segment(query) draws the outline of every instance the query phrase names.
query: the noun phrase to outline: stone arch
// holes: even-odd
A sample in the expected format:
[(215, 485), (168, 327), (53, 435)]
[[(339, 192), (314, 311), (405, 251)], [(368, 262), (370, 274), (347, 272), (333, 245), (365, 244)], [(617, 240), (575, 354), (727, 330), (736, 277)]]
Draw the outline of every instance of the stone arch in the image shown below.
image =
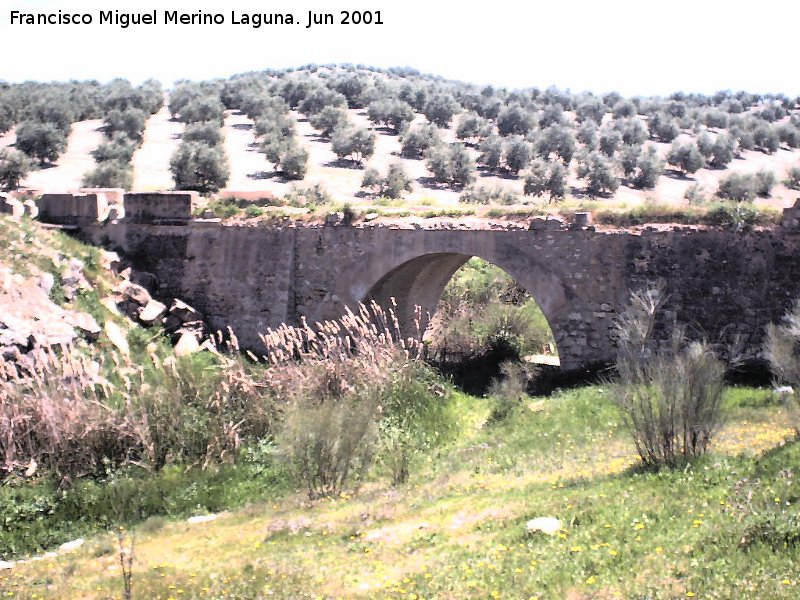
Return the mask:
[[(567, 314), (570, 291), (561, 281), (559, 276), (536, 261), (532, 261), (530, 256), (513, 253), (505, 255), (489, 252), (471, 252), (466, 248), (456, 251), (407, 252), (394, 255), (368, 258), (361, 256), (359, 263), (364, 266), (351, 272), (347, 288), (341, 290), (340, 297), (349, 299), (348, 305), (373, 300), (382, 307), (390, 307), (393, 299), (396, 304), (396, 313), (401, 329), (405, 335), (414, 335), (427, 327), (429, 315), (433, 315), (445, 287), (457, 270), (473, 256), (481, 258), (502, 269), (518, 282), (538, 303), (550, 326), (560, 355), (562, 350), (559, 344), (569, 333), (563, 325)], [(416, 306), (422, 307), (421, 314), (416, 310)]]

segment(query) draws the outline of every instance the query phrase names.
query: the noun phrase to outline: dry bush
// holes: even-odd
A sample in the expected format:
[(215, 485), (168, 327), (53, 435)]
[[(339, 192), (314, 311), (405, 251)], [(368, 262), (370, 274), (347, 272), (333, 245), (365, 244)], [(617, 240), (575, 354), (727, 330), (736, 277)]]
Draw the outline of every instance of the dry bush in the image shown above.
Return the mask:
[[(173, 463), (202, 466), (235, 460), (242, 443), (277, 435), (280, 447), (312, 498), (339, 492), (346, 484), (363, 476), (376, 453), (379, 425), (407, 399), (421, 399), (397, 383), (421, 352), (418, 338), (402, 339), (397, 318), (374, 305), (348, 313), (339, 320), (297, 327), (284, 326), (263, 335), (266, 352), (261, 358), (242, 354), (232, 333), (224, 344), (221, 333), (217, 338), (218, 347), (226, 346), (226, 353), (201, 353), (177, 359), (173, 355), (163, 360), (153, 353), (139, 365), (113, 354), (96, 353), (88, 358), (72, 347), (36, 351), (12, 361), (0, 360), (0, 478), (38, 467), (58, 476), (63, 483), (84, 475), (99, 474), (129, 462), (156, 470)], [(386, 399), (393, 411), (379, 403)], [(101, 378), (102, 372), (114, 381)]]
[(124, 416), (107, 404), (107, 390), (98, 375), (98, 364), (68, 349), (57, 350), (38, 348), (16, 362), (0, 361), (0, 476), (22, 470), (32, 474), (38, 469), (50, 470), (65, 479), (96, 471), (102, 465), (102, 457), (115, 457), (119, 463), (126, 459), (128, 448), (136, 445), (136, 438), (125, 424)]
[(267, 351), (263, 359), (277, 367), (268, 371), (270, 384), (285, 400), (282, 423), (277, 434), (278, 446), (299, 483), (306, 486), (310, 499), (338, 494), (347, 486), (363, 479), (372, 463), (388, 417), (392, 415), (383, 401), (392, 403), (391, 388), (397, 377), (420, 354), (419, 338), (403, 338), (394, 311), (385, 312), (374, 303), (370, 306), (360, 305), (358, 313), (349, 311), (340, 320), (318, 323), (312, 327), (305, 323), (298, 327), (284, 326), (267, 332), (262, 338)]
[(800, 301), (796, 301), (791, 309), (784, 315), (781, 324), (768, 324), (765, 348), (765, 353), (773, 374), (780, 383), (787, 384), (792, 387), (791, 393), (785, 394), (786, 404), (791, 413), (796, 434), (800, 437), (800, 397), (797, 391), (800, 386)]
[[(87, 357), (69, 345), (57, 349), (39, 348), (12, 361), (0, 361), (0, 478), (11, 473), (41, 469), (51, 472), (64, 483), (83, 475), (100, 473), (131, 461), (157, 470), (169, 462), (208, 464), (233, 459), (245, 432), (248, 437), (266, 435), (274, 419), (272, 394), (246, 373), (244, 362), (238, 357), (220, 357), (221, 365), (192, 357), (161, 362), (153, 355), (151, 364), (133, 366), (128, 358), (121, 361), (115, 354)], [(113, 384), (100, 375), (114, 372), (121, 380)]]
[[(373, 460), (377, 439), (379, 412), (377, 385), (382, 375), (378, 370), (387, 365), (379, 365), (361, 357), (346, 359), (331, 359), (325, 362), (307, 363), (296, 368), (315, 381), (295, 390), (286, 407), (276, 441), (297, 480), (305, 485), (311, 499), (339, 494), (353, 479), (357, 484), (365, 476)], [(370, 375), (378, 377), (377, 382)]]
[(725, 365), (714, 354), (705, 342), (687, 342), (684, 332), (679, 328), (674, 329), (671, 339), (659, 345), (655, 343), (653, 334), (656, 317), (662, 303), (663, 293), (656, 288), (632, 294), (630, 305), (617, 320), (618, 344), (617, 368), (620, 378), (612, 387), (612, 391), (628, 422), (637, 451), (646, 466), (657, 468), (661, 466), (673, 467), (704, 453), (719, 423)]

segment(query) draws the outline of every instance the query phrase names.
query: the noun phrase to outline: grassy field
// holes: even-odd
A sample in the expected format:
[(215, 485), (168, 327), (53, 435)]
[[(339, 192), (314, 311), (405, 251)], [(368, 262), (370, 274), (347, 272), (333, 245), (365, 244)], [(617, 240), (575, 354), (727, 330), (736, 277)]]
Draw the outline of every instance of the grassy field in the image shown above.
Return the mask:
[[(770, 390), (731, 387), (724, 398), (726, 419), (709, 456), (680, 470), (655, 473), (642, 472), (620, 416), (603, 387), (593, 386), (528, 400), (506, 421), (486, 423), (493, 401), (453, 394), (462, 429), (458, 441), (428, 458), (406, 486), (394, 488), (378, 473), (356, 493), (311, 503), (303, 493), (288, 491), (275, 471), (251, 471), (220, 486), (212, 474), (181, 475), (187, 497), (202, 498), (197, 488), (207, 485), (218, 497), (224, 489), (234, 507), (249, 499), (252, 503), (204, 524), (153, 517), (124, 534), (134, 537), (133, 598), (400, 598), (796, 598), (800, 592), (798, 516), (800, 448), (792, 439), (791, 420)], [(0, 594), (10, 598), (122, 598), (122, 582), (116, 536), (111, 532), (94, 536), (78, 550), (49, 559), (25, 562), (0, 573)], [(560, 518), (562, 529), (555, 536), (526, 531), (526, 521), (543, 515)], [(198, 514), (210, 510), (199, 504)]]

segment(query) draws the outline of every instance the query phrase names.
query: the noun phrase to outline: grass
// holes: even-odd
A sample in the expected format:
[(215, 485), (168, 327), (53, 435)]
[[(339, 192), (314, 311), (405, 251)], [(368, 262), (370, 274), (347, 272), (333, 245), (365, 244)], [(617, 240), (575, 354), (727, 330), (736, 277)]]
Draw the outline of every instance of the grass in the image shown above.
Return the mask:
[[(726, 391), (725, 404), (728, 420), (709, 456), (682, 470), (653, 473), (637, 471), (635, 455), (617, 410), (597, 385), (529, 400), (509, 421), (485, 425), (493, 401), (457, 395), (454, 401), (461, 415), (462, 433), (458, 443), (430, 459), (406, 487), (392, 488), (380, 479), (370, 482), (356, 498), (349, 495), (309, 504), (304, 495), (253, 482), (255, 503), (205, 524), (153, 521), (135, 531), (134, 598), (613, 598), (797, 598), (799, 581), (796, 568), (800, 547), (789, 537), (785, 547), (770, 545), (753, 525), (745, 504), (748, 490), (765, 499), (764, 510), (778, 516), (794, 510), (800, 494), (796, 479), (779, 475), (800, 466), (800, 445), (786, 442), (791, 434), (782, 409), (769, 391), (735, 387)], [(121, 579), (111, 534), (101, 534), (79, 550), (54, 559), (25, 563), (0, 574), (0, 592), (15, 598), (119, 598)], [(538, 516), (557, 516), (564, 524), (554, 537), (526, 532), (525, 521)]]

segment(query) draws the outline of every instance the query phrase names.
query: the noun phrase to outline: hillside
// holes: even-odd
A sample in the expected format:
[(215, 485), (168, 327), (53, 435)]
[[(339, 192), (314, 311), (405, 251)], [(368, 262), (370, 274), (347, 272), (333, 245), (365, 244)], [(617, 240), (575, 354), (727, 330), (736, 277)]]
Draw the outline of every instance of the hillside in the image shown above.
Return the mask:
[[(560, 205), (578, 207), (596, 198), (603, 208), (632, 210), (639, 206), (697, 210), (717, 196), (752, 201), (755, 207), (781, 208), (793, 205), (800, 181), (790, 175), (794, 167), (800, 175), (800, 108), (795, 100), (784, 96), (721, 92), (711, 97), (677, 92), (668, 98), (623, 98), (615, 94), (572, 93), (554, 89), (509, 90), (479, 87), (405, 71), (382, 71), (356, 68), (311, 67), (294, 71), (264, 71), (201, 84), (182, 83), (167, 99), (171, 108), (160, 107), (147, 119), (131, 161), (130, 188), (142, 191), (174, 188), (169, 159), (180, 146), (185, 123), (207, 122), (219, 109), (221, 147), (230, 167), (229, 177), (222, 182), (221, 196), (249, 200), (289, 196), (287, 203), (313, 186), (322, 185), (324, 205), (340, 206), (345, 203), (386, 213), (430, 212), (432, 207), (454, 210), (486, 212), (480, 205), (557, 210)], [(31, 172), (21, 183), (35, 192), (75, 191), (95, 166), (91, 153), (103, 142), (103, 107), (129, 106), (119, 101), (115, 82), (98, 90), (97, 118), (72, 122), (65, 150), (51, 166)], [(373, 151), (363, 160), (339, 159), (332, 150), (332, 136), (313, 126), (325, 109), (352, 130), (360, 129), (374, 136)], [(473, 164), (469, 182), (441, 179), (431, 171), (430, 147), (451, 148), (461, 142)], [(362, 187), (363, 176), (370, 167), (385, 175), (389, 165), (400, 165), (410, 183), (401, 200), (386, 199), (384, 191)], [(308, 155), (302, 176), (288, 176), (264, 156), (264, 145), (290, 143)], [(414, 159), (403, 149), (410, 131), (421, 131), (432, 122), (435, 141), (427, 150), (427, 142)], [(564, 167), (562, 201), (551, 201), (546, 179), (558, 163)], [(209, 101), (212, 113), (180, 114), (176, 108), (198, 98)], [(288, 139), (274, 133), (264, 123), (286, 111)], [(755, 181), (720, 191), (720, 184), (734, 175), (752, 175), (762, 173)], [(688, 166), (669, 156), (671, 149), (680, 146), (693, 149)], [(542, 172), (541, 186), (525, 196), (525, 181)], [(0, 138), (0, 147), (12, 147), (16, 140), (14, 127)], [(269, 211), (276, 201), (259, 204)]]

